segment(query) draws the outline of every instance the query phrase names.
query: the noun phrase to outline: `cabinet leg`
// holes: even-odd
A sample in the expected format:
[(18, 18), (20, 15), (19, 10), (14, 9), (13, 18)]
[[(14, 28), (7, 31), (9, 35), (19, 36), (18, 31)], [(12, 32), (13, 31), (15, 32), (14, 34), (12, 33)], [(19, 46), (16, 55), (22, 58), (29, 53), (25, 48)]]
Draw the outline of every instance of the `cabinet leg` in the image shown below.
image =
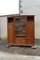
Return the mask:
[(9, 44), (5, 45), (8, 47), (11, 47), (11, 45)]
[(35, 45), (30, 47), (33, 49), (36, 49), (38, 47)]

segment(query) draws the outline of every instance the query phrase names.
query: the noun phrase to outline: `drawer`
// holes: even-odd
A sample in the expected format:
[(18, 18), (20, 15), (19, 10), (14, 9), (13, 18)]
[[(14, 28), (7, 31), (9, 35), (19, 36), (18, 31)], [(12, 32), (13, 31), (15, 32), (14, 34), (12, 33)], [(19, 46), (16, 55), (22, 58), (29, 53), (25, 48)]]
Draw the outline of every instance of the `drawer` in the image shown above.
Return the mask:
[(15, 38), (15, 44), (18, 44), (21, 45), (19, 44), (24, 45), (26, 44), (26, 42), (25, 38), (21, 37), (17, 38), (19, 37)]

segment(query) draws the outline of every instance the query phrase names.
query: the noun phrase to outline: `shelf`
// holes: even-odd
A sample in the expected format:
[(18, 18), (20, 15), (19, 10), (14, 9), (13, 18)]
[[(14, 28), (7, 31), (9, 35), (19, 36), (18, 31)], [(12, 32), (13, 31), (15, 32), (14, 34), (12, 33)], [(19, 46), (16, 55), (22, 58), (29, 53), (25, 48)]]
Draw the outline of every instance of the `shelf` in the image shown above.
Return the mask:
[(16, 35), (16, 37), (26, 37), (26, 35)]

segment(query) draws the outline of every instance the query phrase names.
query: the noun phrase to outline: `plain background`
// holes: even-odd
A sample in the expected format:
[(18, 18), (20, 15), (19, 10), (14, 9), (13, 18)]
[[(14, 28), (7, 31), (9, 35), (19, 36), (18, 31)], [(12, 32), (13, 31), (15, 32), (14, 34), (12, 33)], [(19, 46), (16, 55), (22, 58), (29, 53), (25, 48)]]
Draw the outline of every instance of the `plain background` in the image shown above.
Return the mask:
[[(21, 4), (22, 8), (21, 6), (20, 10), (23, 10), (23, 13), (21, 13), (22, 15), (26, 14), (27, 15), (35, 15), (35, 37), (36, 39), (40, 39), (40, 0), (20, 0), (22, 1)], [(19, 14), (19, 0), (0, 0), (0, 16), (2, 15), (13, 14)], [(0, 28), (1, 34), (2, 37), (7, 36), (7, 18), (5, 17), (0, 17), (0, 27), (2, 28)], [(4, 33), (4, 31), (5, 31), (5, 32)]]

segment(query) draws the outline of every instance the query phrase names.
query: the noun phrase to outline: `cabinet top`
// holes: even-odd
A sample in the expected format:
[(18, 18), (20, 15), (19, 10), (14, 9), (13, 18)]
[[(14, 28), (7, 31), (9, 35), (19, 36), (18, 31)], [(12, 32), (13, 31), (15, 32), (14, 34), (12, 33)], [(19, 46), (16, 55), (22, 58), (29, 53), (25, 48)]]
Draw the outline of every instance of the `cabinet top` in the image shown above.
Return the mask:
[(14, 15), (9, 15), (6, 17), (35, 17), (35, 15), (21, 15), (18, 14)]
[(33, 17), (31, 16), (35, 17), (35, 15), (23, 15), (17, 14), (13, 14), (11, 15), (6, 15), (0, 16), (1, 17), (19, 17), (17, 16), (24, 17), (29, 17), (27, 16)]

